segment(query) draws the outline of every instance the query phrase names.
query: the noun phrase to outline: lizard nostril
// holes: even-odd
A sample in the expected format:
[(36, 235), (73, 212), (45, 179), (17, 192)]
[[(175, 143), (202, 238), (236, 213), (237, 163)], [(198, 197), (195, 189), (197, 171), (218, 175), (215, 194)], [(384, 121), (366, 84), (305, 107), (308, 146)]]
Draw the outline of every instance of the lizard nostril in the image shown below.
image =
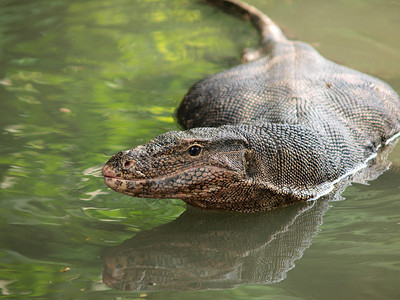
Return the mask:
[(126, 161), (124, 164), (124, 168), (129, 168), (133, 166), (134, 164), (134, 162), (132, 161)]

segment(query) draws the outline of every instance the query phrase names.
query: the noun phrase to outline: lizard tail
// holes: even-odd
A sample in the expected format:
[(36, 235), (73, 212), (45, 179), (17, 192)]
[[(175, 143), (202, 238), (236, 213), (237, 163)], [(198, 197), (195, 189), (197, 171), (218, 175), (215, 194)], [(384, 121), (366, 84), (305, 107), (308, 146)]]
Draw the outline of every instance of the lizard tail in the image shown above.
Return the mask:
[(253, 6), (250, 5), (239, 0), (206, 0), (210, 3), (221, 8), (225, 11), (227, 11), (230, 13), (239, 15), (247, 19), (250, 19), (257, 30), (258, 30), (261, 37), (261, 42), (262, 46), (270, 45), (275, 43), (282, 42), (287, 40), (285, 36), (277, 25), (267, 16), (262, 12)]

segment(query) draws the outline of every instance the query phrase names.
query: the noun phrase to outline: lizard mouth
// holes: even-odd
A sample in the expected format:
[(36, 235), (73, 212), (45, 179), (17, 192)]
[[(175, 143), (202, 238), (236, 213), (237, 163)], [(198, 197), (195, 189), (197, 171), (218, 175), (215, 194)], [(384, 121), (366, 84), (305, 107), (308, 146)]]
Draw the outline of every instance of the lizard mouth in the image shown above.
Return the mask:
[(180, 199), (190, 197), (195, 195), (202, 196), (220, 190), (225, 187), (227, 179), (232, 182), (232, 177), (237, 177), (237, 173), (231, 170), (215, 166), (194, 166), (177, 171), (166, 175), (149, 178), (140, 178), (126, 179), (118, 176), (109, 165), (104, 165), (102, 172), (104, 179), (104, 183), (109, 187), (115, 191), (126, 194), (131, 196), (153, 198), (176, 198)]

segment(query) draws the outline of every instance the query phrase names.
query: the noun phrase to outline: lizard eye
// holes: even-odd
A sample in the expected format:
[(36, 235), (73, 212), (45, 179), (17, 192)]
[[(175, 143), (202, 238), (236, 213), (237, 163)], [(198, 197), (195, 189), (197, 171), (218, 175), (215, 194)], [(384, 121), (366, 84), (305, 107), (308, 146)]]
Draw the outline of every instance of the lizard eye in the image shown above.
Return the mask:
[(191, 146), (188, 150), (189, 155), (194, 156), (198, 156), (201, 152), (202, 147), (201, 149), (201, 147), (197, 145), (192, 145), (194, 146)]

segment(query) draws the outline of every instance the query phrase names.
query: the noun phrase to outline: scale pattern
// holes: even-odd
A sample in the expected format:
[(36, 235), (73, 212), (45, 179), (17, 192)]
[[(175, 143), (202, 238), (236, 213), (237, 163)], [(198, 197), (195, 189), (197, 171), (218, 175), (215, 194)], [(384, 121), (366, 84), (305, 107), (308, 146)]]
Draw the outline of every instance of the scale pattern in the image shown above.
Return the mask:
[[(220, 209), (240, 211), (256, 211), (319, 197), (330, 192), (338, 181), (362, 168), (378, 149), (400, 132), (400, 99), (390, 86), (378, 79), (332, 62), (324, 58), (307, 43), (287, 40), (276, 25), (266, 16), (253, 7), (236, 0), (218, 0), (213, 2), (235, 8), (241, 14), (248, 14), (261, 33), (263, 48), (258, 52), (266, 54), (260, 58), (206, 78), (195, 84), (187, 93), (177, 111), (178, 122), (184, 127), (185, 131), (165, 133), (144, 145), (131, 150), (119, 153), (110, 159), (103, 170), (106, 184), (115, 190), (133, 196), (163, 198), (179, 198), (194, 206), (207, 209)], [(198, 147), (196, 157), (191, 157), (189, 149), (194, 146)]]
[(251, 63), (245, 64), (211, 76), (193, 86), (183, 100), (178, 110), (178, 119), (184, 128), (219, 126), (227, 124), (263, 124), (267, 123), (301, 125), (313, 130), (334, 141), (340, 149), (340, 138), (363, 146), (376, 148), (377, 144), (385, 141), (399, 131), (400, 104), (398, 96), (387, 84), (376, 78), (334, 63), (322, 57), (310, 46), (301, 42), (286, 41), (276, 44), (268, 56)]
[[(204, 79), (192, 87), (184, 98), (178, 110), (178, 120), (184, 128), (189, 128), (213, 126), (246, 124), (246, 130), (259, 154), (259, 161), (264, 164), (264, 176), (281, 192), (291, 193), (299, 197), (323, 194), (333, 182), (359, 168), (390, 138), (400, 131), (400, 103), (398, 95), (385, 83), (378, 79), (332, 62), (322, 57), (317, 51), (307, 44), (295, 41), (283, 41), (275, 44), (267, 56), (248, 64), (244, 64)], [(276, 153), (272, 156), (271, 147)], [(279, 162), (274, 161), (279, 155)]]

